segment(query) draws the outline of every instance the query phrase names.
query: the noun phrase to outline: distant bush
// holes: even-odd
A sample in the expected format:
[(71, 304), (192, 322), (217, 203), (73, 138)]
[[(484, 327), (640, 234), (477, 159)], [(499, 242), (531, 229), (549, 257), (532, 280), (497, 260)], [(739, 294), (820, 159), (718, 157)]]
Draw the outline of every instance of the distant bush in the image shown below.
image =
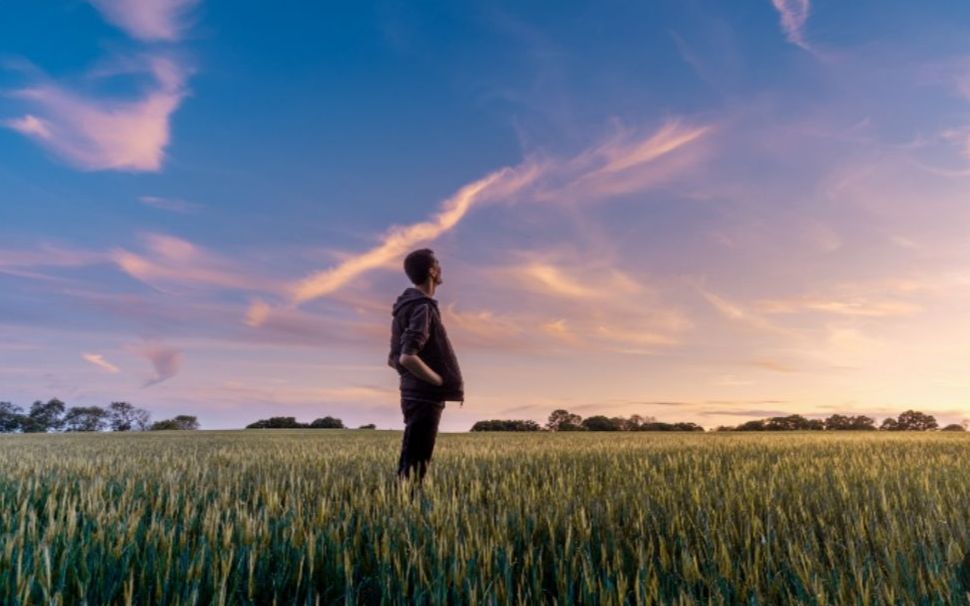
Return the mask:
[(362, 425), (357, 429), (376, 429), (376, 425), (372, 423), (368, 424)]
[(345, 427), (342, 420), (329, 416), (316, 419), (308, 425), (309, 428), (322, 429), (344, 429)]
[(267, 419), (261, 419), (246, 426), (247, 429), (265, 429), (288, 428), (302, 428), (306, 427), (303, 423), (296, 421), (295, 417), (272, 417)]
[(196, 417), (188, 415), (180, 415), (171, 419), (159, 421), (152, 424), (149, 429), (153, 431), (166, 430), (196, 430), (200, 427)]
[(299, 429), (303, 428), (322, 429), (344, 429), (345, 425), (341, 419), (328, 416), (316, 419), (308, 424), (297, 421), (294, 417), (290, 416), (288, 417), (271, 417), (267, 419), (261, 419), (246, 426), (247, 429)]
[(529, 420), (489, 420), (487, 421), (481, 421), (477, 422), (472, 426), (471, 431), (475, 432), (486, 431), (540, 431), (541, 427), (535, 421)]

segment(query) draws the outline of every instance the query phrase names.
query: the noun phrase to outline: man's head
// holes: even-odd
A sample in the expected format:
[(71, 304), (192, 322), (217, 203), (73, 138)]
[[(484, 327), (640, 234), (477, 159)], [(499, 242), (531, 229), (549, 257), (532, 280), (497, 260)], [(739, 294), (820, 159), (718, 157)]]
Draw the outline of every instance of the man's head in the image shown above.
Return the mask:
[(404, 260), (404, 270), (411, 282), (417, 286), (428, 284), (430, 278), (432, 285), (436, 286), (443, 283), (441, 268), (431, 249), (426, 248), (413, 251), (408, 254)]

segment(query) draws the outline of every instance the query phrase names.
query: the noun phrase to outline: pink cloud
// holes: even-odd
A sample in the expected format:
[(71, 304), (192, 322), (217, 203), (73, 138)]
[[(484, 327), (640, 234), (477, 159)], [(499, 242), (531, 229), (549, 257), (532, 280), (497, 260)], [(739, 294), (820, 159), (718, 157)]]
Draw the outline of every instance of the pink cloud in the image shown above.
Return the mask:
[(182, 352), (169, 346), (153, 343), (131, 348), (134, 353), (150, 362), (154, 371), (154, 375), (148, 378), (142, 387), (148, 387), (170, 379), (178, 373), (181, 368), (182, 360)]
[(154, 172), (161, 169), (169, 139), (169, 120), (185, 96), (186, 71), (171, 59), (153, 56), (140, 64), (135, 71), (151, 76), (152, 84), (136, 99), (100, 98), (75, 91), (54, 82), (46, 82), (16, 91), (14, 95), (30, 105), (30, 112), (22, 117), (4, 121), (4, 125), (34, 140), (69, 163), (83, 170), (121, 170)]
[(335, 267), (314, 273), (291, 287), (290, 294), (292, 301), (298, 304), (328, 295), (362, 273), (377, 268), (390, 265), (397, 267), (400, 257), (416, 244), (433, 240), (456, 226), (474, 206), (484, 200), (512, 195), (534, 181), (540, 172), (536, 166), (526, 163), (519, 167), (501, 169), (463, 187), (453, 196), (444, 202), (441, 209), (432, 219), (406, 226), (396, 226), (389, 229), (381, 238), (380, 244), (361, 254), (349, 256)]
[(86, 361), (96, 366), (109, 373), (115, 374), (121, 371), (119, 368), (104, 359), (103, 355), (91, 353), (82, 353), (81, 357)]
[(808, 45), (804, 37), (804, 27), (809, 15), (810, 9), (810, 0), (771, 0), (775, 8), (779, 12), (781, 24), (788, 40), (792, 43), (807, 50), (810, 50)]
[(174, 41), (179, 39), (185, 28), (187, 13), (193, 6), (197, 4), (198, 0), (88, 0), (99, 11), (106, 20), (122, 29), (133, 38), (146, 41)]
[(225, 259), (219, 257), (183, 239), (163, 234), (147, 234), (143, 236), (148, 253), (138, 254), (122, 249), (116, 249), (110, 253), (111, 260), (123, 271), (132, 277), (162, 291), (170, 285), (201, 285), (243, 290), (271, 289), (279, 287), (275, 282), (252, 274), (249, 270)]

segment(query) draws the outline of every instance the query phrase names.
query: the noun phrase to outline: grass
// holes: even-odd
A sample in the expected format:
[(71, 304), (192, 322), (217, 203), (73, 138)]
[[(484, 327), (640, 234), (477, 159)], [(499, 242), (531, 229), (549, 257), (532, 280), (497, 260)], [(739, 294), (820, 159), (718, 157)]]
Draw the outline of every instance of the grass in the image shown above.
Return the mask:
[(394, 603), (775, 604), (785, 602), (813, 604), (966, 604), (963, 555), (970, 545), (970, 435), (885, 433), (683, 434), (615, 433), (441, 435), (423, 495), (411, 501), (393, 482), (401, 432), (334, 430), (258, 430), (117, 434), (8, 435), (0, 438), (0, 593), (1, 604), (283, 604)]

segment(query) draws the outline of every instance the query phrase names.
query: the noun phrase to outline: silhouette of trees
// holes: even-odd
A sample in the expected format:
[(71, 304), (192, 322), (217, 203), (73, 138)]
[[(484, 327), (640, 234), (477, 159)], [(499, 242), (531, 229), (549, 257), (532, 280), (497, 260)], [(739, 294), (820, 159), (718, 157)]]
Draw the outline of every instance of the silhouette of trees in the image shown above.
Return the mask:
[(150, 415), (148, 411), (123, 402), (112, 403), (108, 410), (99, 406), (77, 406), (68, 408), (63, 401), (54, 398), (46, 402), (36, 400), (26, 414), (20, 407), (8, 402), (0, 402), (0, 433), (20, 432), (27, 433), (42, 433), (62, 430), (71, 432), (86, 431), (100, 431), (110, 428), (116, 431), (139, 430), (148, 429)]
[(960, 424), (949, 424), (941, 429), (941, 431), (966, 431), (965, 427)]
[(557, 409), (552, 412), (549, 417), (546, 426), (550, 431), (573, 431), (582, 430), (582, 417), (563, 409)]
[(703, 427), (695, 423), (687, 422), (668, 423), (662, 422), (652, 421), (643, 423), (629, 430), (632, 431), (704, 431)]
[(501, 420), (480, 421), (473, 425), (472, 431), (540, 431), (545, 430), (562, 432), (573, 431), (703, 431), (703, 427), (693, 423), (667, 423), (657, 422), (654, 417), (633, 414), (628, 418), (618, 416), (610, 417), (603, 415), (595, 415), (584, 420), (581, 416), (564, 409), (557, 409), (551, 413), (544, 428), (533, 421)]
[(489, 431), (541, 431), (542, 429), (537, 422), (530, 420), (489, 420), (476, 422), (470, 430), (474, 432)]
[(21, 427), (24, 419), (23, 409), (9, 402), (0, 402), (0, 432), (6, 433), (18, 431)]
[(100, 431), (106, 428), (108, 424), (109, 411), (103, 408), (96, 406), (82, 407), (72, 407), (68, 409), (64, 416), (64, 423), (65, 431), (72, 432), (91, 432)]
[[(792, 415), (747, 421), (735, 427), (727, 426), (718, 426), (715, 431), (773, 431), (796, 430), (875, 430), (875, 420), (865, 415), (844, 415), (834, 414), (824, 420), (808, 419), (800, 415)], [(934, 416), (909, 409), (895, 418), (886, 418), (879, 427), (880, 430), (893, 431), (925, 431), (937, 429), (938, 426)], [(966, 428), (957, 424), (962, 429)]]
[(329, 416), (317, 419), (308, 424), (297, 421), (294, 417), (290, 416), (288, 417), (271, 417), (267, 419), (261, 419), (246, 426), (247, 429), (295, 429), (308, 428), (319, 429), (323, 428), (344, 429), (345, 425), (341, 419), (336, 418)]
[(150, 425), (150, 413), (146, 410), (138, 408), (127, 402), (112, 402), (109, 408), (109, 425), (113, 431), (131, 431), (135, 430), (142, 431), (149, 429)]
[(342, 420), (329, 416), (316, 419), (309, 424), (308, 428), (322, 429), (344, 429), (345, 427)]
[(597, 415), (589, 417), (582, 421), (581, 425), (588, 431), (622, 431), (624, 428), (624, 424), (621, 419), (619, 422), (614, 418), (610, 418), (603, 415)]
[(864, 415), (852, 416), (846, 415), (834, 414), (824, 420), (825, 430), (876, 430), (874, 419)]
[(56, 431), (62, 429), (64, 422), (64, 416), (66, 409), (65, 403), (56, 398), (54, 398), (45, 403), (41, 401), (36, 401), (32, 404), (29, 413), (21, 421), (21, 430), (25, 433), (42, 433), (50, 431)]
[(934, 416), (912, 410), (907, 410), (899, 415), (896, 419), (886, 417), (880, 427), (881, 430), (894, 431), (924, 431), (936, 429), (938, 426)]
[(376, 429), (376, 425), (372, 423), (368, 424), (367, 424), (359, 426), (358, 429)]
[(907, 410), (899, 415), (897, 419), (898, 426), (900, 430), (920, 431), (935, 430), (938, 426), (935, 418), (931, 415), (912, 410)]
[(196, 430), (200, 427), (196, 417), (188, 415), (179, 415), (171, 419), (159, 421), (152, 423), (149, 429), (153, 431), (166, 430)]

